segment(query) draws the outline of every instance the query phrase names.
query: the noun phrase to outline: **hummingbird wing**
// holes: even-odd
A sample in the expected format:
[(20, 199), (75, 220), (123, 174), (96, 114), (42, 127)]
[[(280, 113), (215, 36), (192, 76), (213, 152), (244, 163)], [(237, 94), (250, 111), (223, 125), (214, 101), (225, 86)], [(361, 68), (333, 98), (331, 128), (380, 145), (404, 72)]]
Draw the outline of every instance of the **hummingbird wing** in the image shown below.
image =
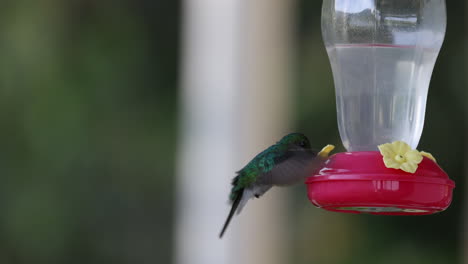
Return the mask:
[(314, 169), (319, 165), (315, 158), (316, 158), (317, 152), (308, 150), (306, 151), (287, 151), (284, 155), (280, 156), (275, 159), (275, 166), (269, 171), (263, 174), (259, 180), (263, 184), (267, 184), (281, 186), (289, 185), (297, 183), (302, 181), (306, 177), (311, 174)]

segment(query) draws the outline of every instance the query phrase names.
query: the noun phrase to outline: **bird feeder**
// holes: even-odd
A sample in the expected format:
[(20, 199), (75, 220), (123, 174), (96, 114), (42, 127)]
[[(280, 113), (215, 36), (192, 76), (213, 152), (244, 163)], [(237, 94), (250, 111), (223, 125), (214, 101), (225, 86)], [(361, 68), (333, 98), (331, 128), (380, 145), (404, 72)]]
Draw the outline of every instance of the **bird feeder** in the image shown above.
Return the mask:
[(428, 88), (433, 68), (444, 38), (446, 25), (445, 0), (324, 0), (322, 10), (322, 34), (332, 68), (336, 93), (338, 127), (343, 144), (348, 152), (335, 154), (326, 161), (323, 168), (307, 179), (309, 198), (313, 204), (326, 210), (349, 213), (363, 213), (394, 215), (419, 215), (436, 213), (444, 210), (450, 205), (454, 184), (429, 153), (416, 151), (423, 129)]

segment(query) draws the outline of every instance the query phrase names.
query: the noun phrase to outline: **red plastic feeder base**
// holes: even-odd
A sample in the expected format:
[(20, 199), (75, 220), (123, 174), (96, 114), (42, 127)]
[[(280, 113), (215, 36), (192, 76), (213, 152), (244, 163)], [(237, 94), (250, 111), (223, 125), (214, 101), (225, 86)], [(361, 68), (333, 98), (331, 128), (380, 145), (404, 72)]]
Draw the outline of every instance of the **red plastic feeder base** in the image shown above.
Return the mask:
[(419, 165), (417, 171), (413, 174), (405, 172), (401, 170), (386, 168), (380, 153), (376, 151), (367, 152), (348, 152), (335, 154), (329, 158), (322, 169), (306, 180), (309, 200), (316, 206), (331, 211), (350, 213), (366, 213), (382, 215), (424, 215), (436, 213), (445, 210), (450, 205), (452, 198), (452, 192), (455, 184), (441, 168), (433, 161), (425, 157)]

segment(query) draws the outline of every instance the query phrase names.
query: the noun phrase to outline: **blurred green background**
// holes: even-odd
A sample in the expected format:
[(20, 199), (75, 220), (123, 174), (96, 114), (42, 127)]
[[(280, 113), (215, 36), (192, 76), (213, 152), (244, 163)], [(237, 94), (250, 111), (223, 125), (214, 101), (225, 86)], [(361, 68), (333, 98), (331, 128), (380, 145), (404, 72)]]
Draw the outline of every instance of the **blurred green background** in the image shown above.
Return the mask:
[[(24, 0), (3, 0), (0, 14), (0, 169), (3, 181), (0, 185), (0, 263), (171, 263), (173, 259), (175, 151), (176, 147), (180, 48), (181, 1), (120, 0), (108, 1), (84, 0), (65, 1), (53, 0), (30, 1)], [(448, 23), (446, 38), (434, 70), (429, 93), (424, 132), (419, 147), (434, 154), (442, 166), (457, 184), (452, 205), (445, 213), (422, 217), (387, 217), (335, 214), (305, 206), (307, 202), (301, 185), (289, 210), (296, 225), (291, 229), (296, 239), (289, 243), (291, 250), (291, 263), (418, 263), (463, 263), (464, 204), (466, 129), (465, 54), (466, 40), (465, 1), (447, 1)], [(320, 1), (300, 0), (296, 4), (295, 59), (295, 123), (297, 128), (317, 142), (340, 143), (336, 121), (333, 84), (327, 56), (320, 35)], [(312, 225), (323, 225), (321, 232), (312, 234), (306, 230)], [(312, 243), (317, 248), (312, 257), (310, 248)]]

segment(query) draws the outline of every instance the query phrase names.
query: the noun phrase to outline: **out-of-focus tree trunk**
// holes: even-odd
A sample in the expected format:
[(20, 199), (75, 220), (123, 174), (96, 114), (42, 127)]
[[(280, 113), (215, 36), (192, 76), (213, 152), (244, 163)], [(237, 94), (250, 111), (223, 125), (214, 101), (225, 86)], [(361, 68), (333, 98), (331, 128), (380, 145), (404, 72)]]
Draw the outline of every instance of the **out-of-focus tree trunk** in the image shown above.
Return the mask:
[(181, 109), (181, 121), (178, 154), (175, 262), (179, 264), (236, 263), (286, 263), (284, 224), (284, 192), (271, 191), (259, 200), (249, 202), (241, 215), (236, 215), (222, 241), (217, 238), (229, 209), (227, 202), (231, 179), (236, 171), (263, 149), (273, 143), (289, 130), (291, 90), (289, 80), (291, 19), (292, 1), (185, 0), (184, 4), (182, 80), (180, 101)]

